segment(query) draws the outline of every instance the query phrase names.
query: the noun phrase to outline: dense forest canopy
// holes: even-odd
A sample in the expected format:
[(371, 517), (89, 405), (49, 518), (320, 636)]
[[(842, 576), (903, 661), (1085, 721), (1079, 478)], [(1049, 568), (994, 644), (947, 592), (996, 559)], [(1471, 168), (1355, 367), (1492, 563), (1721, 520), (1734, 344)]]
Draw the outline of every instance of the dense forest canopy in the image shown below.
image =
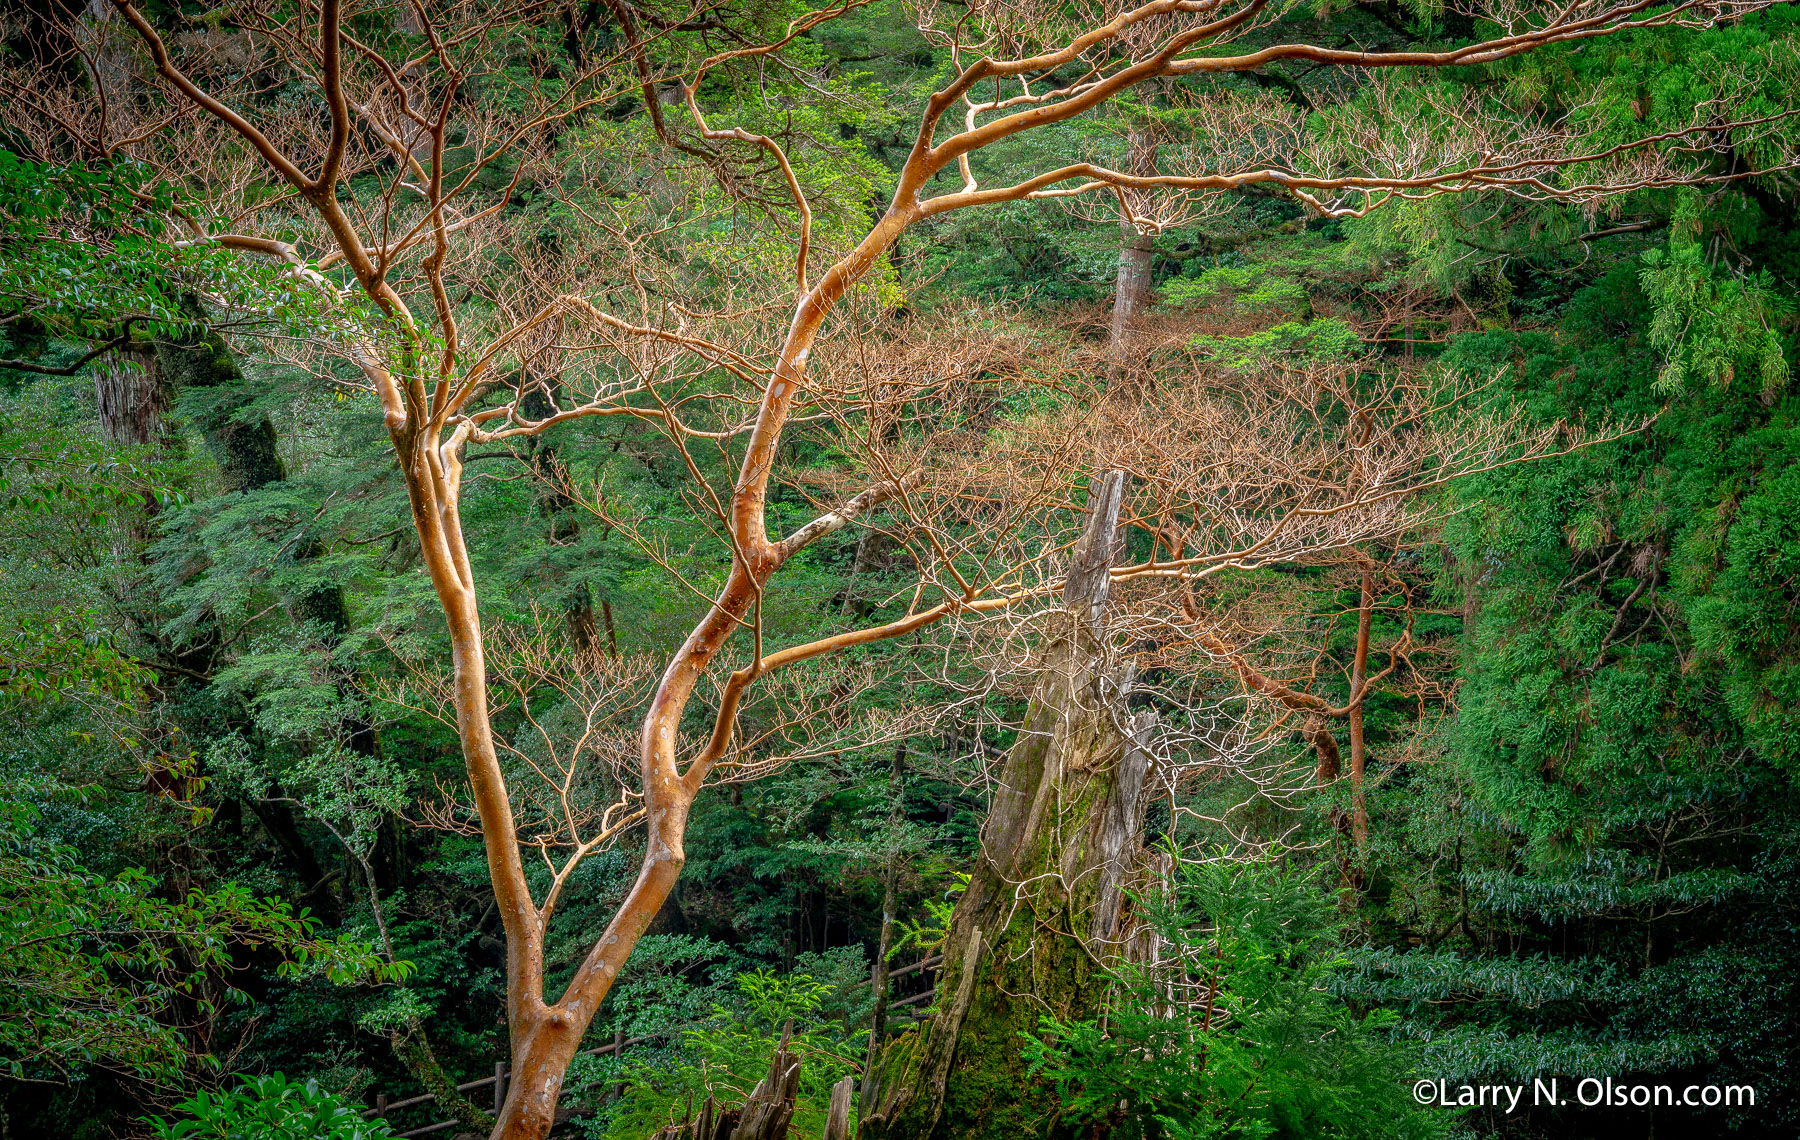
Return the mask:
[(1770, 0), (1316, 0), (842, 0), (26, 1), (0, 18), (0, 934), (0, 1137), (1002, 1138), (1793, 1135), (1800, 1122), (1800, 404), (1791, 376), (1800, 324), (1800, 7)]

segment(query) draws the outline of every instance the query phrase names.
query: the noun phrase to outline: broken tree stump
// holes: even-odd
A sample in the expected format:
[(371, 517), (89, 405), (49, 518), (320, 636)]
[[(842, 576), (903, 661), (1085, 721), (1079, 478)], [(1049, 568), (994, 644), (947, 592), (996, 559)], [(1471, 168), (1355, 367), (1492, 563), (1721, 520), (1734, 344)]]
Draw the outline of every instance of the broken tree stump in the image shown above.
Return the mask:
[(1126, 933), (1120, 926), (1126, 881), (1142, 860), (1142, 827), (1154, 714), (1130, 715), (1123, 704), (1132, 676), (1107, 645), (1106, 618), (1126, 476), (1112, 471), (1091, 486), (1089, 518), (1065, 576), (1063, 609), (1047, 639), (1043, 667), (1015, 744), (1007, 753), (982, 836), (982, 853), (951, 919), (932, 1018), (892, 1041), (867, 1076), (859, 1140), (974, 1140), (1053, 1135), (1060, 1104), (1052, 1089), (1027, 1078), (1020, 1034), (1037, 1031), (1043, 1014), (1079, 1019), (1098, 1012), (1106, 990), (1105, 966), (1118, 958)]

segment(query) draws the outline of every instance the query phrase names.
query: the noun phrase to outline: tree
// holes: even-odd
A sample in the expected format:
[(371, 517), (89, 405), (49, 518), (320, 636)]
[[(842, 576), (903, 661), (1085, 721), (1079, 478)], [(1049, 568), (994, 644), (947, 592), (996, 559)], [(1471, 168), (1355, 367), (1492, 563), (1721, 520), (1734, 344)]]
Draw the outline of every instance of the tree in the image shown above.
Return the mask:
[[(1671, 401), (1657, 388), (1666, 350), (1654, 337), (1663, 300), (1641, 280), (1658, 261), (1629, 255), (1574, 293), (1553, 333), (1498, 329), (1461, 339), (1450, 352), (1465, 367), (1518, 360), (1517, 386), (1546, 416), (1607, 407), (1622, 415), (1662, 409), (1654, 425), (1626, 440), (1523, 470), (1485, 475), (1458, 495), (1471, 506), (1444, 530), (1464, 637), (1457, 719), (1446, 725), (1442, 759), (1391, 792), (1392, 830), (1374, 837), (1373, 872), (1391, 885), (1391, 900), (1370, 921), (1397, 923), (1412, 936), (1359, 953), (1344, 993), (1403, 1012), (1427, 1043), (1426, 1069), (1445, 1080), (1515, 1080), (1583, 1070), (1653, 1083), (1758, 1081), (1759, 1109), (1739, 1115), (1743, 1127), (1778, 1134), (1794, 1127), (1784, 1083), (1797, 1042), (1792, 1019), (1795, 706), (1784, 675), (1793, 656), (1793, 624), (1771, 620), (1781, 597), (1769, 575), (1795, 559), (1794, 535), (1770, 524), (1792, 510), (1795, 394), (1762, 392), (1753, 340), (1734, 363), (1740, 380), (1726, 389), (1695, 375)], [(1791, 212), (1766, 219), (1719, 209), (1707, 226), (1792, 227)], [(1719, 1126), (1667, 1108), (1655, 1114), (1657, 1131)], [(1533, 1126), (1565, 1132), (1584, 1127), (1566, 1113), (1543, 1112)], [(1651, 248), (1691, 240), (1687, 234), (1651, 235)]]
[[(985, 186), (975, 164), (1001, 144), (1066, 123), (1151, 79), (1207, 81), (1292, 57), (1369, 76), (1492, 64), (1549, 45), (1644, 29), (1705, 24), (1758, 9), (1761, 0), (1691, 0), (1660, 10), (1638, 0), (1549, 9), (1496, 6), (1490, 36), (1437, 51), (1366, 52), (1284, 41), (1232, 54), (1230, 44), (1283, 30), (1286, 11), (1257, 0), (1156, 0), (1134, 8), (1015, 7), (964, 15), (922, 6), (918, 24), (949, 61), (948, 77), (927, 100), (884, 212), (864, 225), (825, 186), (867, 186), (854, 162), (820, 162), (835, 147), (814, 109), (853, 94), (817, 84), (804, 67), (806, 35), (854, 5), (731, 13), (610, 4), (618, 39), (551, 24), (551, 10), (532, 3), (478, 4), (365, 21), (331, 0), (314, 10), (234, 9), (199, 37), (171, 38), (129, 0), (113, 8), (148, 53), (161, 96), (129, 109), (48, 73), (27, 77), (15, 115), (56, 124), (52, 138), (96, 156), (141, 152), (206, 193), (206, 209), (176, 215), (195, 243), (279, 259), (293, 280), (356, 318), (325, 349), (380, 401), (425, 561), (451, 634), (457, 725), (507, 941), (508, 1008), (515, 1074), (495, 1136), (541, 1137), (552, 1124), (562, 1075), (599, 1003), (681, 872), (686, 820), (696, 794), (732, 755), (735, 718), (748, 690), (790, 666), (914, 632), (957, 615), (1004, 610), (1060, 590), (1053, 574), (1021, 589), (1029, 565), (991, 565), (914, 507), (920, 471), (872, 433), (848, 431), (866, 485), (783, 538), (770, 537), (769, 490), (785, 431), (799, 410), (849, 423), (904, 400), (843, 378), (813, 354), (840, 337), (897, 237), (915, 223), (972, 207), (1106, 191), (1216, 192), (1267, 184), (1323, 215), (1356, 215), (1387, 201), (1487, 189), (1589, 204), (1634, 187), (1736, 177), (1708, 162), (1717, 147), (1769, 143), (1777, 124), (1734, 114), (1735, 76), (1724, 75), (1687, 124), (1656, 136), (1615, 138), (1575, 112), (1551, 119), (1514, 112), (1494, 93), (1382, 78), (1313, 121), (1257, 98), (1203, 91), (1207, 119), (1195, 145), (1143, 175), (1080, 160), (1031, 173), (999, 169)], [(534, 898), (491, 722), (482, 620), (458, 505), (469, 448), (531, 438), (571, 419), (631, 416), (659, 425), (695, 473), (694, 502), (715, 520), (731, 566), (682, 648), (669, 659), (642, 721), (639, 786), (621, 821), (642, 822), (645, 847), (639, 878), (559, 999), (545, 997), (543, 949), (557, 894)], [(898, 512), (937, 545), (936, 580), (905, 619), (777, 649), (764, 645), (764, 610), (778, 570), (819, 537), (863, 520), (879, 507)], [(635, 89), (645, 122), (691, 186), (712, 175), (711, 197), (670, 181), (634, 204), (594, 150), (569, 163), (560, 148)], [(725, 204), (765, 229), (735, 248), (742, 260), (674, 276), (681, 300), (652, 291), (650, 236)], [(587, 277), (566, 256), (555, 273), (533, 254), (530, 221), (507, 208), (519, 193), (542, 194), (584, 218), (584, 238), (605, 247), (605, 271)], [(251, 69), (215, 73), (206, 52), (223, 40), (318, 99), (314, 106), (261, 96)], [(528, 374), (554, 327), (592, 338), (556, 396)], [(695, 731), (687, 724), (691, 699), (740, 631), (754, 644)], [(1233, 557), (1215, 552), (1110, 569), (1112, 578), (1198, 574)], [(557, 883), (617, 829), (558, 835)], [(499, 264), (509, 269), (475, 313), (460, 313), (453, 292)], [(706, 483), (692, 454), (712, 446), (739, 471), (728, 489)], [(1072, 480), (1059, 471), (1037, 507), (1059, 504)], [(78, 56), (92, 39), (77, 20), (65, 38)], [(792, 258), (771, 257), (768, 242), (786, 241)], [(143, 116), (173, 127), (145, 135)]]
[[(1379, 677), (1368, 675), (1366, 628), (1346, 705), (1334, 707), (1302, 676), (1283, 683), (1235, 642), (1292, 644), (1316, 671), (1317, 635), (1294, 618), (1292, 599), (1264, 584), (1226, 582), (1262, 570), (1324, 570), (1341, 561), (1368, 574), (1360, 547), (1399, 541), (1426, 526), (1440, 509), (1427, 494), (1459, 477), (1556, 453), (1560, 432), (1519, 431), (1519, 413), (1496, 415), (1489, 383), (1431, 374), (1382, 380), (1329, 365), (1215, 377), (1196, 359), (1186, 377), (1165, 361), (1159, 391), (1114, 395), (1014, 442), (1021, 460), (1044, 454), (1092, 454), (1119, 468), (1094, 485), (1086, 529), (1062, 573), (1063, 602), (1047, 612), (1007, 612), (970, 638), (992, 675), (1026, 674), (1031, 692), (1013, 744), (990, 777), (996, 788), (977, 863), (948, 925), (934, 1011), (920, 1029), (890, 1044), (866, 1094), (862, 1133), (869, 1136), (979, 1136), (1035, 1129), (1056, 1110), (1048, 1088), (1032, 1087), (1018, 1043), (1046, 1015), (1067, 1019), (1095, 1017), (1104, 1003), (1108, 966), (1129, 953), (1145, 954), (1124, 896), (1149, 863), (1142, 849), (1146, 800), (1187, 803), (1195, 786), (1240, 779), (1254, 804), (1287, 801), (1329, 776), (1295, 768), (1274, 744), (1296, 726), (1311, 749), (1331, 738), (1317, 721), (1360, 707), (1373, 681), (1410, 665), (1403, 631)], [(1120, 520), (1129, 471), (1139, 473), (1126, 518), (1149, 542), (1131, 550)], [(1025, 472), (1001, 467), (991, 474), (988, 494), (998, 500)]]

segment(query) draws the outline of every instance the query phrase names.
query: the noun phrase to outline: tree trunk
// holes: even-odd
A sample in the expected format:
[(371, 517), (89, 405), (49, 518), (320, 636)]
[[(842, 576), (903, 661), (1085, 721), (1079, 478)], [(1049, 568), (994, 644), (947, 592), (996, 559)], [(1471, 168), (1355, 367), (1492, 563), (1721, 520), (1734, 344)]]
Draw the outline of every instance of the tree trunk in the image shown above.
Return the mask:
[[(903, 806), (906, 746), (904, 741), (896, 746), (890, 773), (889, 849), (884, 876), (883, 907), (877, 959), (873, 969), (872, 985), (874, 997), (870, 1039), (865, 1060), (865, 1072), (873, 1072), (885, 1038), (890, 986), (888, 958), (891, 953), (897, 906), (897, 883), (900, 858), (900, 826), (904, 817)], [(865, 1097), (872, 1095), (876, 1086), (872, 1081), (865, 1081), (861, 1091)], [(867, 1116), (874, 1106), (866, 1100), (862, 1106), (862, 1115)]]
[(1053, 1090), (1026, 1079), (1020, 1033), (1038, 1031), (1040, 1016), (1084, 1017), (1096, 1012), (1106, 989), (1102, 964), (1119, 957), (1122, 890), (1141, 849), (1142, 811), (1150, 757), (1142, 744), (1154, 719), (1148, 713), (1126, 723), (1121, 697), (1130, 675), (1111, 661), (1105, 641), (1104, 612), (1124, 475), (1107, 475), (1092, 494), (1093, 511), (1067, 577), (1063, 625), (1047, 647), (1047, 662), (1018, 738), (1008, 755), (983, 836), (983, 853), (952, 919), (938, 984), (937, 1013), (925, 1025), (896, 1039), (884, 1052), (866, 1098), (860, 1137), (901, 1139), (1048, 1136), (1059, 1105)]
[(98, 415), (102, 429), (109, 440), (123, 446), (140, 447), (165, 443), (165, 415), (169, 406), (168, 389), (154, 356), (146, 354), (140, 359), (137, 354), (112, 353), (95, 361), (93, 367)]
[[(566, 487), (566, 477), (554, 445), (534, 435), (526, 441), (527, 463), (538, 484), (537, 505), (549, 521), (553, 542), (572, 547), (581, 533), (581, 521)], [(574, 580), (560, 602), (570, 640), (584, 653), (599, 654), (602, 650), (591, 588), (585, 579)], [(524, 378), (526, 391), (521, 404), (524, 413), (534, 419), (544, 419), (555, 413), (562, 392), (556, 357), (553, 353), (549, 362), (540, 359), (531, 366), (542, 372), (535, 375), (528, 369)], [(609, 624), (607, 628), (612, 657), (617, 657), (616, 639)]]
[[(193, 330), (182, 338), (155, 342), (145, 373), (157, 379), (165, 406), (170, 392), (185, 389), (211, 389), (197, 420), (219, 467), (226, 491), (251, 492), (286, 479), (285, 467), (279, 455), (277, 432), (266, 414), (254, 411), (250, 387), (232, 350), (219, 333), (208, 325), (204, 306), (198, 297), (187, 293), (179, 300), (183, 312), (193, 323)], [(294, 618), (321, 623), (333, 645), (350, 629), (341, 585), (323, 584), (294, 600)], [(294, 547), (293, 559), (300, 564), (325, 554), (323, 543), (309, 535)], [(352, 745), (366, 754), (373, 754), (368, 726), (351, 726)]]
[(286, 478), (276, 446), (276, 433), (266, 414), (249, 411), (252, 404), (241, 368), (222, 336), (208, 325), (204, 307), (198, 298), (188, 293), (181, 297), (181, 309), (195, 326), (186, 336), (173, 340), (160, 340), (153, 346), (157, 365), (172, 390), (214, 389), (215, 397), (196, 419), (219, 465), (226, 491), (251, 491)]
[(1118, 260), (1116, 286), (1109, 341), (1115, 360), (1123, 361), (1127, 351), (1127, 341), (1149, 299), (1153, 282), (1154, 237), (1139, 233), (1128, 221), (1122, 225), (1124, 232)]
[(510, 1072), (512, 1076), (490, 1140), (543, 1140), (554, 1126), (565, 1073), (577, 1052), (586, 1024), (572, 1025), (570, 1019), (553, 1015), (539, 1018), (529, 1026), (514, 1029), (515, 1044)]
[[(179, 435), (171, 430), (166, 415), (171, 404), (169, 386), (149, 346), (133, 344), (97, 358), (92, 364), (97, 412), (103, 433), (111, 443), (128, 448), (153, 448), (157, 458), (176, 458), (182, 451)], [(114, 556), (119, 565), (148, 563), (161, 505), (158, 499), (146, 495), (143, 516), (128, 513), (120, 538), (115, 539)]]
[(833, 1086), (826, 1123), (820, 1140), (851, 1140), (849, 1114), (853, 1093), (854, 1077), (846, 1076)]
[(1368, 819), (1365, 796), (1364, 775), (1366, 757), (1363, 712), (1374, 598), (1373, 572), (1366, 570), (1362, 574), (1357, 632), (1352, 668), (1351, 687), (1352, 701), (1348, 716), (1350, 744), (1351, 827), (1356, 857), (1360, 864), (1366, 852), (1368, 837)]
[[(207, 390), (195, 419), (220, 469), (222, 482), (227, 492), (250, 493), (286, 479), (285, 467), (279, 455), (277, 432), (266, 414), (255, 411), (251, 386), (230, 346), (211, 325), (202, 300), (191, 293), (180, 296), (179, 305), (192, 326), (184, 336), (156, 341), (145, 350), (142, 373), (155, 388), (156, 432), (163, 432), (160, 414), (184, 388)], [(296, 869), (308, 887), (303, 897), (328, 916), (340, 913), (343, 906), (330, 889), (333, 877), (325, 875), (307, 847), (289, 807), (281, 802), (251, 802), (252, 809), (294, 859)], [(328, 644), (335, 646), (350, 629), (342, 586), (327, 582), (291, 600), (293, 618), (321, 624)], [(343, 727), (351, 750), (368, 757), (377, 754), (374, 726), (360, 716)], [(292, 559), (301, 564), (322, 557), (326, 548), (318, 538), (306, 535), (293, 548)], [(209, 676), (217, 663), (209, 655), (193, 672)], [(123, 389), (102, 396), (103, 423), (107, 397), (123, 398)]]
[[(1120, 218), (1122, 241), (1118, 259), (1114, 302), (1109, 339), (1109, 346), (1115, 367), (1127, 364), (1128, 342), (1151, 295), (1153, 280), (1154, 234), (1142, 232), (1129, 216)], [(1155, 173), (1156, 146), (1148, 132), (1135, 130), (1129, 136), (1127, 157), (1133, 175), (1147, 176)]]
[(287, 856), (295, 876), (306, 885), (298, 900), (329, 926), (335, 926), (341, 919), (343, 905), (333, 887), (338, 875), (327, 873), (301, 834), (288, 802), (280, 798), (251, 798), (243, 801), (257, 818), (268, 835), (275, 840)]
[(461, 1092), (443, 1070), (430, 1045), (428, 1034), (418, 1017), (410, 1017), (405, 1025), (392, 1039), (393, 1050), (411, 1075), (437, 1098), (437, 1103), (454, 1118), (468, 1128), (482, 1131), (491, 1130), (495, 1122), (493, 1115), (483, 1111)]
[(786, 1140), (789, 1126), (796, 1104), (802, 1061), (791, 1050), (791, 1019), (784, 1028), (781, 1040), (771, 1060), (769, 1073), (755, 1088), (741, 1110), (737, 1127), (732, 1131), (730, 1140)]

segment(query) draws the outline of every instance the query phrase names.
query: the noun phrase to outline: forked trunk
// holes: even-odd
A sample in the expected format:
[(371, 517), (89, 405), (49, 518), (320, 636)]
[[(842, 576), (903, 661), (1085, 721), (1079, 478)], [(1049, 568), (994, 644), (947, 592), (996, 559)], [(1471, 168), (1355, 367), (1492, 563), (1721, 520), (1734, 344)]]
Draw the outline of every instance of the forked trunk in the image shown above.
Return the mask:
[(1104, 964), (1119, 957), (1122, 891), (1141, 851), (1142, 810), (1150, 757), (1142, 744), (1152, 722), (1148, 713), (1128, 722), (1121, 699), (1130, 677), (1111, 660), (1105, 643), (1103, 617), (1124, 475), (1115, 471), (1095, 488), (1091, 517), (1069, 572), (1063, 613), (1017, 743), (1008, 754), (983, 836), (983, 854), (951, 920), (933, 1019), (888, 1045), (866, 1091), (860, 1137), (898, 1140), (1044, 1135), (1059, 1106), (1053, 1091), (1026, 1079), (1020, 1033), (1037, 1031), (1043, 1014), (1082, 1018), (1097, 1011), (1105, 992)]
[(554, 1125), (565, 1073), (578, 1051), (586, 1023), (573, 1027), (567, 1018), (550, 1013), (543, 1020), (523, 1032), (515, 1029), (516, 1046), (513, 1055), (505, 1098), (489, 1140), (543, 1140)]

